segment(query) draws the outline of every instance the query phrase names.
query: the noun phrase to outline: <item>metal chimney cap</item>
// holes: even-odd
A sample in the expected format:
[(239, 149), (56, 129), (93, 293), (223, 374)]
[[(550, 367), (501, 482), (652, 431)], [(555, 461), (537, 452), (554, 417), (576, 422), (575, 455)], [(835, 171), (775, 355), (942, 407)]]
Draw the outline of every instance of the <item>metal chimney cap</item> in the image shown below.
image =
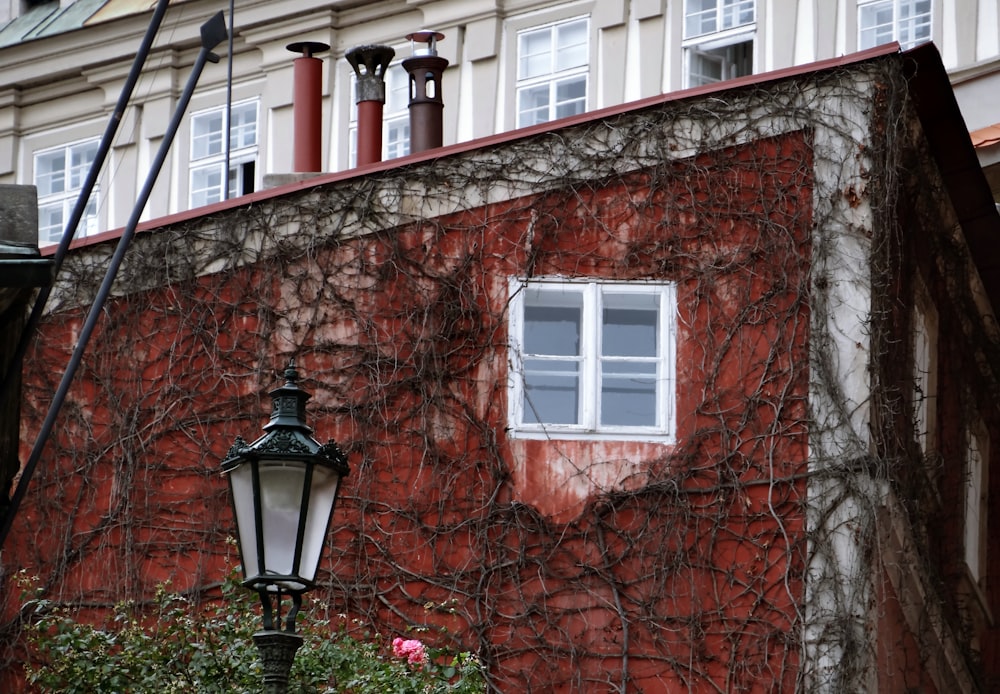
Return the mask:
[(445, 38), (444, 34), (431, 30), (422, 30), (406, 35), (405, 38), (411, 41), (412, 44), (421, 43), (426, 43), (428, 48), (418, 49), (413, 46), (413, 55), (437, 55), (437, 51), (436, 46), (437, 42)]
[(304, 41), (291, 43), (286, 46), (287, 50), (296, 53), (301, 53), (305, 57), (312, 57), (315, 53), (324, 52), (330, 49), (330, 45), (320, 42)]
[(395, 50), (389, 46), (372, 44), (353, 47), (345, 52), (345, 58), (353, 68), (358, 77), (374, 76), (383, 79), (390, 62), (395, 55)]

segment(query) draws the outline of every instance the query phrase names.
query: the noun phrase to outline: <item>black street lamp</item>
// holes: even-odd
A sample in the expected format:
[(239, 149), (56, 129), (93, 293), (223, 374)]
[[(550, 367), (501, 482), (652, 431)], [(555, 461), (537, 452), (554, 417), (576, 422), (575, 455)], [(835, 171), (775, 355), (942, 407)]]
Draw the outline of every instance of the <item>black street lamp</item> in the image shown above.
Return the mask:
[[(312, 588), (341, 479), (349, 473), (346, 456), (333, 441), (321, 446), (312, 436), (312, 429), (305, 424), (305, 404), (311, 395), (297, 386), (298, 374), (292, 361), (284, 372), (285, 384), (269, 393), (274, 403), (270, 420), (263, 428), (265, 434), (250, 444), (238, 436), (221, 464), (229, 480), (244, 578), (243, 585), (259, 593), (263, 612), (263, 630), (253, 635), (264, 665), (264, 690), (266, 694), (281, 694), (287, 690), (290, 668), (303, 637), (295, 633), (295, 619), (302, 602), (302, 593)], [(282, 627), (281, 606), (283, 596), (290, 596), (292, 603)]]

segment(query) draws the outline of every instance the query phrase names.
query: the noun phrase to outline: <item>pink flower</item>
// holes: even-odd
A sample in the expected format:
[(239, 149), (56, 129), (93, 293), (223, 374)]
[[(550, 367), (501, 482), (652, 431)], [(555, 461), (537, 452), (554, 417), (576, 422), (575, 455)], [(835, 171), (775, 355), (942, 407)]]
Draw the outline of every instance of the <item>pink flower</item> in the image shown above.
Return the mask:
[(394, 656), (399, 657), (406, 657), (409, 664), (418, 666), (424, 664), (427, 660), (425, 648), (421, 641), (414, 639), (405, 640), (397, 636), (392, 643), (392, 648)]

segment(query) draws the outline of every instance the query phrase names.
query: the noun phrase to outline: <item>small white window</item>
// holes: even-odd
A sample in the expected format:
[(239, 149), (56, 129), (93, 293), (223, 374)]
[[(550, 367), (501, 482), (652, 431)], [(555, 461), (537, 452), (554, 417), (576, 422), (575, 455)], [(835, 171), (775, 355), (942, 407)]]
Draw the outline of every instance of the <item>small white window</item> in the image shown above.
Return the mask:
[(673, 436), (675, 299), (673, 284), (565, 281), (551, 280), (512, 281), (510, 311), (511, 369), (509, 409), (511, 429), (518, 435), (554, 437), (657, 438)]
[[(191, 115), (190, 187), (189, 191), (190, 207), (198, 207), (223, 200), (223, 184), (227, 185), (229, 198), (254, 192), (258, 138), (258, 102), (254, 100), (231, 105), (231, 122), (227, 128), (225, 106)], [(224, 134), (229, 131), (230, 161), (228, 175), (225, 169), (225, 159)]]
[[(383, 109), (383, 138), (382, 159), (387, 160), (407, 156), (410, 152), (409, 89), (409, 75), (398, 61), (390, 65), (385, 72), (385, 89), (386, 99)], [(356, 76), (352, 71), (350, 91), (352, 102), (349, 130), (350, 140), (349, 162), (351, 167), (357, 166), (357, 107), (353, 102), (356, 91)]]
[(865, 2), (859, 2), (859, 48), (862, 50), (896, 41), (905, 49), (930, 40), (931, 34), (932, 0), (876, 0)]
[(586, 109), (589, 57), (589, 20), (583, 17), (518, 32), (517, 38), (517, 128), (583, 113)]
[[(38, 191), (39, 221), (39, 245), (45, 245), (59, 242), (74, 207), (81, 188), (94, 161), (100, 142), (95, 139), (37, 152), (34, 156), (34, 182)], [(77, 237), (95, 234), (98, 230), (97, 201), (97, 189), (95, 185), (76, 233)]]
[(988, 467), (990, 443), (988, 433), (982, 421), (976, 418), (967, 433), (967, 451), (966, 462), (964, 540), (965, 560), (973, 579), (981, 584), (985, 577), (987, 554), (987, 534), (986, 529), (988, 490)]
[(686, 0), (685, 7), (684, 43), (686, 68), (685, 73), (685, 87), (693, 87), (753, 74), (753, 53), (755, 30), (755, 0)]

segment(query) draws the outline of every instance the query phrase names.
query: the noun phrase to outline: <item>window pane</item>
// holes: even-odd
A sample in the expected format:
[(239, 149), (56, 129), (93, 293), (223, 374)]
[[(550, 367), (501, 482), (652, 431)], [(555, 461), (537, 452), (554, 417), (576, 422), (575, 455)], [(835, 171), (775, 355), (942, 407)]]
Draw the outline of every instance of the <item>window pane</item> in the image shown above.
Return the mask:
[(536, 355), (552, 355), (575, 356), (580, 354), (581, 309), (577, 308), (545, 307), (525, 307), (524, 336), (525, 353)]
[(579, 398), (580, 390), (578, 365), (574, 362), (547, 360), (526, 360), (525, 365), (522, 410), (524, 423), (567, 424), (577, 424), (579, 419)]
[(904, 0), (900, 3), (899, 32), (898, 40), (903, 48), (909, 48), (930, 39), (931, 7), (930, 0)]
[(197, 159), (220, 154), (222, 150), (223, 115), (221, 111), (210, 113), (192, 117), (192, 158)]
[(549, 121), (549, 84), (534, 87), (521, 89), (518, 93), (518, 127), (523, 127)]
[(722, 16), (721, 29), (727, 29), (745, 25), (754, 22), (754, 0), (724, 0), (724, 5), (722, 9)]
[[(97, 233), (98, 229), (97, 220), (97, 193), (96, 188), (87, 203), (84, 213), (84, 218), (82, 219), (78, 228), (77, 234), (89, 236)], [(75, 204), (75, 199), (72, 204)]]
[(191, 174), (191, 207), (197, 207), (220, 201), (222, 197), (222, 166), (212, 166), (193, 170)]
[(556, 290), (552, 289), (528, 288), (525, 293), (523, 348), (526, 354), (535, 355), (580, 356), (581, 340), (583, 295), (580, 289)]
[(716, 0), (687, 0), (685, 22), (685, 37), (691, 37), (713, 32), (717, 30), (716, 22), (717, 16)]
[(859, 42), (861, 50), (891, 42), (893, 38), (893, 9), (891, 0), (887, 0), (884, 2), (874, 3), (860, 8), (860, 18), (859, 23), (861, 30)]
[(385, 78), (386, 86), (386, 101), (384, 109), (387, 114), (399, 111), (406, 111), (409, 103), (409, 77), (405, 70), (399, 65), (393, 65), (387, 70)]
[(43, 197), (52, 194), (64, 192), (65, 188), (65, 150), (41, 154), (36, 157), (35, 170), (35, 184), (38, 189), (38, 195)]
[(230, 131), (230, 148), (235, 149), (257, 145), (257, 129), (256, 124), (257, 108), (256, 103), (249, 103), (233, 107), (231, 116), (232, 120)]
[(588, 41), (587, 32), (588, 24), (586, 20), (580, 20), (556, 27), (557, 37), (556, 41), (557, 45), (554, 70), (558, 71), (586, 65), (588, 61)]
[(534, 77), (552, 73), (552, 27), (534, 31), (526, 32), (519, 35), (519, 79)]
[(70, 153), (69, 187), (72, 189), (77, 189), (81, 188), (88, 172), (95, 157), (98, 146), (97, 142), (91, 142), (71, 148)]
[(385, 122), (386, 134), (386, 158), (390, 159), (408, 155), (410, 151), (410, 133), (409, 118), (407, 117)]
[(565, 80), (556, 84), (556, 118), (562, 118), (582, 113), (585, 109), (586, 93), (586, 77), (582, 76), (571, 80)]
[(601, 424), (612, 426), (656, 426), (656, 363), (610, 362), (604, 361), (601, 388)]
[(39, 236), (42, 242), (52, 243), (56, 243), (60, 240), (63, 230), (63, 207), (62, 203), (55, 203), (39, 206)]
[[(658, 310), (654, 309), (626, 308), (605, 308), (603, 317), (602, 334), (602, 356), (656, 357), (658, 353), (657, 342)], [(657, 297), (641, 297), (646, 304)]]

